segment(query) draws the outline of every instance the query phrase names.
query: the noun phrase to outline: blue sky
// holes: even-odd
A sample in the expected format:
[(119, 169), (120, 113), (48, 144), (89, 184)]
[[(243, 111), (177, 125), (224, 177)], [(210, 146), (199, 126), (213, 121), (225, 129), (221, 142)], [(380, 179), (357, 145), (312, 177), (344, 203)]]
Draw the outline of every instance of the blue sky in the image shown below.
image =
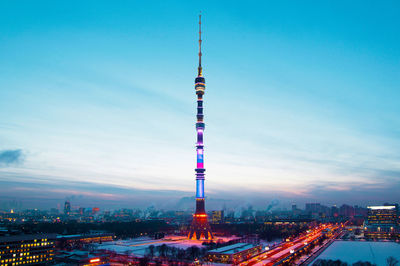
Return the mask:
[(199, 2), (183, 1), (1, 1), (0, 6), (0, 167), (0, 200), (21, 199), (38, 205), (51, 199), (55, 202), (71, 197), (81, 197), (82, 205), (94, 198), (104, 203), (114, 197), (116, 206), (121, 201), (130, 206), (145, 196), (159, 202), (158, 190), (170, 200), (194, 195), (195, 139), (195, 97), (193, 85), (196, 73), (198, 11), (203, 12), (203, 63), (207, 86), (205, 98), (205, 139), (206, 193), (209, 197), (235, 201), (239, 198), (265, 205), (272, 199), (300, 203), (315, 201), (331, 204), (372, 204), (399, 200), (400, 178), (400, 74), (400, 21), (398, 17), (400, 6), (397, 1), (301, 1), (203, 1)]

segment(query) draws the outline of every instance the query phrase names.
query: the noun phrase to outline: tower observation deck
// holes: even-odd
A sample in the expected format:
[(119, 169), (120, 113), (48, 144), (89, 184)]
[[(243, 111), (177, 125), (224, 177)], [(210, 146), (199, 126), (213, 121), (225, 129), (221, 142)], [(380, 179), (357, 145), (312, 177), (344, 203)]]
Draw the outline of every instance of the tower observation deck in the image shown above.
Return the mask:
[(188, 234), (189, 239), (205, 240), (209, 240), (213, 239), (213, 234), (212, 234), (205, 208), (204, 182), (205, 178), (204, 157), (204, 149), (203, 136), (205, 127), (203, 109), (203, 97), (205, 90), (205, 78), (203, 78), (201, 60), (202, 56), (201, 47), (202, 42), (201, 35), (201, 13), (199, 16), (199, 56), (198, 75), (195, 79), (195, 89), (197, 97), (197, 121), (196, 125), (197, 139), (196, 145), (197, 163), (195, 171), (196, 173), (196, 208), (190, 228), (189, 235)]

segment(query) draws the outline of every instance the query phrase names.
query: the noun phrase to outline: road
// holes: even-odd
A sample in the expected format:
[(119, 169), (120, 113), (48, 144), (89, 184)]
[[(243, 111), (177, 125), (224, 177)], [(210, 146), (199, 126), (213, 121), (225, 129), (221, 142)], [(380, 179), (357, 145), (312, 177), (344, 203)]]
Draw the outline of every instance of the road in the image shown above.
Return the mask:
[(319, 227), (314, 229), (305, 235), (296, 238), (289, 242), (285, 242), (281, 244), (272, 250), (266, 251), (252, 258), (247, 261), (241, 263), (240, 265), (247, 266), (255, 265), (257, 266), (262, 265), (266, 265), (271, 266), (290, 255), (292, 253), (297, 251), (309, 243), (313, 241), (322, 235), (323, 231), (327, 229), (334, 229), (338, 226), (328, 225), (322, 225)]

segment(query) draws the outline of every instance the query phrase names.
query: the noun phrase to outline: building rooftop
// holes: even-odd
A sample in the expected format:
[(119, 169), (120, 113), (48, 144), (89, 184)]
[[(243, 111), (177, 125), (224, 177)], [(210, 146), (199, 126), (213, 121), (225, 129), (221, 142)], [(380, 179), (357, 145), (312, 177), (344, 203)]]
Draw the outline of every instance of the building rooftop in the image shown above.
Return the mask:
[(71, 238), (84, 236), (80, 234), (75, 234), (77, 235), (57, 235), (57, 239), (62, 238)]
[(22, 235), (4, 236), (0, 237), (0, 242), (11, 242), (26, 241), (38, 239), (56, 239), (56, 234), (30, 234), (24, 235), (26, 234), (20, 234)]
[(208, 251), (210, 252), (221, 253), (231, 249), (237, 248), (242, 246), (246, 244), (244, 243), (238, 243), (231, 245), (230, 245)]
[(246, 250), (258, 246), (256, 245), (245, 243), (237, 243), (235, 244), (223, 247), (208, 251), (208, 253), (219, 253), (228, 254), (232, 254)]
[(385, 210), (394, 209), (397, 207), (395, 206), (368, 206), (367, 208), (371, 209), (372, 210), (379, 210), (379, 209), (383, 210), (387, 209)]
[(91, 237), (108, 236), (112, 236), (115, 234), (111, 233), (93, 233), (89, 234), (83, 234), (65, 235), (57, 235), (57, 239), (68, 238), (68, 239), (75, 238), (82, 238), (82, 237), (86, 238)]

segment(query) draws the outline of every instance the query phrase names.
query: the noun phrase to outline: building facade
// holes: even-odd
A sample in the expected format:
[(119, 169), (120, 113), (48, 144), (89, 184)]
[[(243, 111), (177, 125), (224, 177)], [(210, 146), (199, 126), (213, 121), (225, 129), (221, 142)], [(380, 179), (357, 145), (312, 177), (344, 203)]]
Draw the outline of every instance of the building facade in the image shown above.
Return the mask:
[(212, 211), (211, 223), (212, 222), (214, 224), (218, 224), (223, 222), (224, 218), (224, 211), (222, 210), (218, 210), (220, 211)]
[(206, 260), (212, 263), (236, 264), (248, 259), (253, 256), (261, 252), (262, 248), (262, 245), (257, 245), (246, 243), (237, 243), (235, 244), (211, 250), (206, 253)]
[(38, 234), (36, 235), (26, 235), (8, 236), (0, 237), (0, 265), (3, 266), (26, 265), (39, 265), (48, 264), (52, 263), (54, 259), (55, 249), (55, 244), (56, 234)]
[(71, 214), (71, 205), (69, 201), (65, 201), (64, 208), (64, 215), (68, 215), (67, 216)]
[(59, 248), (74, 247), (79, 246), (84, 244), (99, 243), (107, 242), (112, 241), (115, 239), (115, 235), (111, 233), (104, 233), (100, 234), (88, 234), (66, 235), (58, 235), (56, 238), (56, 246)]
[(364, 225), (364, 234), (365, 238), (370, 239), (394, 239), (399, 238), (400, 231), (399, 228), (398, 207), (395, 204), (390, 206), (368, 206), (368, 216), (367, 220)]

